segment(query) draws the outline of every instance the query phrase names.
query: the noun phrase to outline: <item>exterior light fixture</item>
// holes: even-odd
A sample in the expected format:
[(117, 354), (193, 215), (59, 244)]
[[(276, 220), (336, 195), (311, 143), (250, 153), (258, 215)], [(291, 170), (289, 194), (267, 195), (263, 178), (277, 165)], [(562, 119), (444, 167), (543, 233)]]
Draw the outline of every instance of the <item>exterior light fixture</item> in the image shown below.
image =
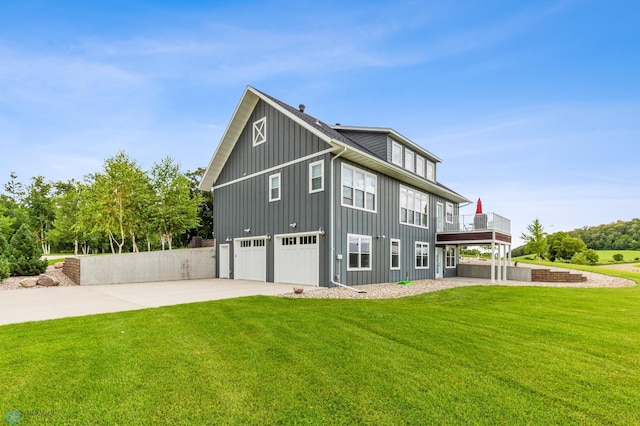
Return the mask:
[(319, 235), (325, 235), (325, 231), (323, 227), (320, 227), (318, 231)]
[(229, 235), (225, 240), (227, 242), (233, 241), (232, 240), (232, 239)]
[(290, 227), (295, 229), (297, 227), (297, 223), (295, 222), (289, 224)]
[(251, 228), (245, 228), (244, 231), (245, 233), (249, 234), (251, 232)]

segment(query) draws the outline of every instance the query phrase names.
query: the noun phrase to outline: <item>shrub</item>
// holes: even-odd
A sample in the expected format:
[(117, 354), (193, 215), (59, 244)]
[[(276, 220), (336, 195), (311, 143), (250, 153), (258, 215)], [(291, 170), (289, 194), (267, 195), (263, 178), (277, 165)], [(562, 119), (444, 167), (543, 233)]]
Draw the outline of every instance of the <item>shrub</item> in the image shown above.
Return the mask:
[(6, 252), (6, 257), (10, 265), (11, 275), (16, 276), (28, 276), (42, 274), (46, 269), (49, 262), (40, 259), (42, 255), (42, 249), (27, 226), (23, 224), (18, 229), (12, 237)]
[(0, 281), (1, 281), (10, 276), (10, 266), (9, 262), (4, 256), (0, 256)]
[(599, 260), (599, 255), (596, 250), (592, 249), (588, 249), (584, 251), (584, 254), (588, 263), (591, 265), (595, 265)]
[(623, 261), (624, 257), (623, 254), (619, 253), (617, 253), (613, 255), (613, 260), (617, 262), (619, 262)]
[(573, 264), (577, 264), (584, 265), (588, 264), (587, 258), (584, 252), (580, 252), (575, 254), (574, 254), (572, 258), (571, 259), (571, 263)]

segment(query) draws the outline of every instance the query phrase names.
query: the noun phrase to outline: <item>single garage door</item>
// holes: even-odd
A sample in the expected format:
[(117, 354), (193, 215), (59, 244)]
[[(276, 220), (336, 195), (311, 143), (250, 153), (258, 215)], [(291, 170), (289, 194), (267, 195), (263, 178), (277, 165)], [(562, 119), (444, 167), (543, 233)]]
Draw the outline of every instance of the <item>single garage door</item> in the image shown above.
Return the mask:
[(276, 237), (274, 251), (274, 282), (311, 285), (319, 285), (319, 253), (318, 234), (289, 234)]
[(253, 239), (234, 240), (234, 279), (238, 279), (262, 281), (266, 281), (266, 246), (264, 238), (257, 238)]

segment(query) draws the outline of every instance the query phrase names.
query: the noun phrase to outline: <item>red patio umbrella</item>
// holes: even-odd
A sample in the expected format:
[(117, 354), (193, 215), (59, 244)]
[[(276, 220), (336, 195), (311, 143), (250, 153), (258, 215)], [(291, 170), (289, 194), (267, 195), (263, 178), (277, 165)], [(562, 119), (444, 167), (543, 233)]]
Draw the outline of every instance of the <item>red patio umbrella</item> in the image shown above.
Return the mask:
[(476, 214), (482, 214), (482, 203), (480, 198), (478, 198), (477, 205)]

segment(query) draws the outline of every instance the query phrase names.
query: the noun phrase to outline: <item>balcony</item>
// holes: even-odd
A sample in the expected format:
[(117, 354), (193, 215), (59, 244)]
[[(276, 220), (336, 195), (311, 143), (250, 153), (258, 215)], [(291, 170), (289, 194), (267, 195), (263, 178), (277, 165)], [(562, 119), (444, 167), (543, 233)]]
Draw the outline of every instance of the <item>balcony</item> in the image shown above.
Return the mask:
[(468, 215), (454, 216), (448, 221), (441, 218), (437, 218), (437, 223), (436, 244), (475, 245), (480, 245), (496, 243), (503, 244), (511, 244), (511, 239), (510, 220), (495, 213), (485, 213), (483, 214), (472, 214)]

